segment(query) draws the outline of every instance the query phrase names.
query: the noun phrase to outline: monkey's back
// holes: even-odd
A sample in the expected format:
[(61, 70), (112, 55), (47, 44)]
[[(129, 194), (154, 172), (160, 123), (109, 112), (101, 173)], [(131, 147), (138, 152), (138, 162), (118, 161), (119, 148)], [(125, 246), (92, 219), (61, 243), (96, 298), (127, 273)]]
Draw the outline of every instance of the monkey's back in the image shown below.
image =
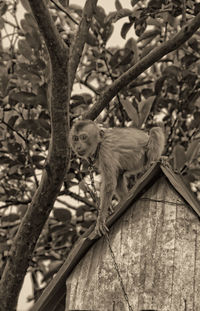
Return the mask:
[(131, 171), (135, 172), (141, 171), (141, 167), (143, 167), (146, 149), (147, 143), (148, 145), (149, 135), (141, 130), (133, 128), (113, 128), (111, 129), (105, 129), (105, 136), (101, 146), (100, 151), (102, 153), (103, 157), (112, 166), (116, 169), (119, 170)]

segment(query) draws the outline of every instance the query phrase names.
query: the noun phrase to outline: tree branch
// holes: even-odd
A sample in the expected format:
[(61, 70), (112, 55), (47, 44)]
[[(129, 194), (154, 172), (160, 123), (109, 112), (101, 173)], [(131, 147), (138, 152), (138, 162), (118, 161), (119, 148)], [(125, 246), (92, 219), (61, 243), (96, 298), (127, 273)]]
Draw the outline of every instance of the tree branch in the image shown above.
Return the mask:
[(10, 251), (10, 255), (5, 266), (0, 283), (0, 311), (8, 310), (12, 311), (16, 310), (16, 306), (20, 290), (33, 252), (38, 239), (46, 221), (52, 209), (57, 196), (59, 192), (67, 169), (69, 165), (70, 151), (67, 140), (69, 125), (69, 100), (68, 61), (69, 57), (68, 49), (60, 37), (46, 6), (43, 0), (28, 0), (34, 16), (38, 24), (40, 31), (43, 35), (49, 54), (52, 68), (51, 73), (51, 96), (50, 101), (51, 133), (51, 140), (47, 159), (46, 170), (44, 169), (39, 187), (37, 189), (17, 232)]
[(64, 42), (60, 36), (58, 31), (48, 10), (43, 0), (40, 1), (28, 0), (35, 18), (38, 24), (40, 31), (43, 36), (52, 62), (55, 60), (57, 64), (57, 57), (61, 58), (60, 62), (62, 62), (62, 58), (65, 56), (66, 58), (68, 53), (66, 44)]
[(91, 25), (92, 17), (95, 11), (97, 3), (98, 0), (87, 0), (84, 7), (82, 15), (82, 18), (79, 26), (77, 32), (75, 39), (70, 49), (70, 61), (69, 66), (71, 85), (70, 89), (72, 89), (73, 84), (75, 77), (75, 76), (80, 60), (87, 37), (90, 26)]
[(158, 47), (154, 49), (146, 56), (139, 61), (132, 67), (117, 79), (108, 87), (106, 89), (99, 98), (97, 104), (93, 106), (90, 110), (83, 115), (83, 119), (95, 119), (112, 99), (122, 89), (135, 79), (142, 73), (150, 67), (156, 62), (158, 61), (164, 56), (173, 51), (177, 49), (191, 37), (197, 30), (200, 26), (200, 13), (194, 18), (186, 25), (171, 39), (163, 43)]

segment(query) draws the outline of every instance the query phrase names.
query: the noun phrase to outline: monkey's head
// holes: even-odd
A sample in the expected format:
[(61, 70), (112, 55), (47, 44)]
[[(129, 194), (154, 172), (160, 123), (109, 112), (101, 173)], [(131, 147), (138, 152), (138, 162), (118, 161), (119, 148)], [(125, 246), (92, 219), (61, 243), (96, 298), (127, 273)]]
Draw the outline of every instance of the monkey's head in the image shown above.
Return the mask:
[(89, 120), (80, 120), (75, 123), (72, 127), (69, 136), (69, 141), (72, 148), (75, 153), (80, 157), (84, 158), (88, 158), (95, 154), (98, 145), (102, 140), (104, 135), (104, 131), (103, 130), (98, 128), (98, 127), (93, 121)]

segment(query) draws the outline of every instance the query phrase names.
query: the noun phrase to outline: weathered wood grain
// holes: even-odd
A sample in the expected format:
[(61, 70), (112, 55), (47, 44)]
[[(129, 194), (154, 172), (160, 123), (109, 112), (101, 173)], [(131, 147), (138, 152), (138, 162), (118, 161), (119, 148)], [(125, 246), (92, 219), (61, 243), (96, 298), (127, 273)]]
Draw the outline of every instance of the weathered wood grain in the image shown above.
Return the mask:
[[(149, 309), (164, 311), (199, 311), (200, 301), (200, 247), (199, 242), (200, 226), (198, 217), (174, 189), (165, 177), (161, 177), (129, 210), (114, 224), (109, 233), (110, 243), (116, 259), (130, 303), (134, 311)], [(66, 310), (104, 310), (108, 311), (119, 310), (128, 310), (117, 274), (114, 268), (112, 259), (106, 238), (102, 238), (94, 245), (75, 268), (67, 280), (67, 287)]]

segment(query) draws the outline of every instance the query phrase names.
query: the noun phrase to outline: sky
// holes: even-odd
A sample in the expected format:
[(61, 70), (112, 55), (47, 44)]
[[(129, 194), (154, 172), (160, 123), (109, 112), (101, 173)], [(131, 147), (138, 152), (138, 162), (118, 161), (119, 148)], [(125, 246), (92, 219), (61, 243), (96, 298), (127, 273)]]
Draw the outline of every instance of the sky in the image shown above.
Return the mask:
[[(127, 22), (128, 20), (127, 18), (123, 18), (114, 24), (115, 28), (113, 33), (111, 37), (108, 42), (108, 45), (113, 46), (122, 46), (128, 39), (134, 35), (133, 31), (129, 31), (125, 41), (120, 35), (121, 28), (124, 22)], [(27, 298), (27, 296), (31, 295), (31, 293), (32, 289), (30, 279), (28, 274), (25, 279), (23, 287), (20, 296), (17, 311), (28, 311), (31, 305), (26, 302)], [(107, 13), (113, 11), (115, 11), (115, 0), (98, 0), (98, 5), (102, 6), (106, 12)], [(84, 6), (85, 0), (70, 0), (70, 4), (76, 4), (80, 6)], [(121, 0), (121, 5), (122, 3), (124, 8), (132, 8), (130, 2), (130, 0)], [(19, 16), (23, 17), (24, 11), (22, 7), (20, 5), (20, 8), (18, 12)]]

